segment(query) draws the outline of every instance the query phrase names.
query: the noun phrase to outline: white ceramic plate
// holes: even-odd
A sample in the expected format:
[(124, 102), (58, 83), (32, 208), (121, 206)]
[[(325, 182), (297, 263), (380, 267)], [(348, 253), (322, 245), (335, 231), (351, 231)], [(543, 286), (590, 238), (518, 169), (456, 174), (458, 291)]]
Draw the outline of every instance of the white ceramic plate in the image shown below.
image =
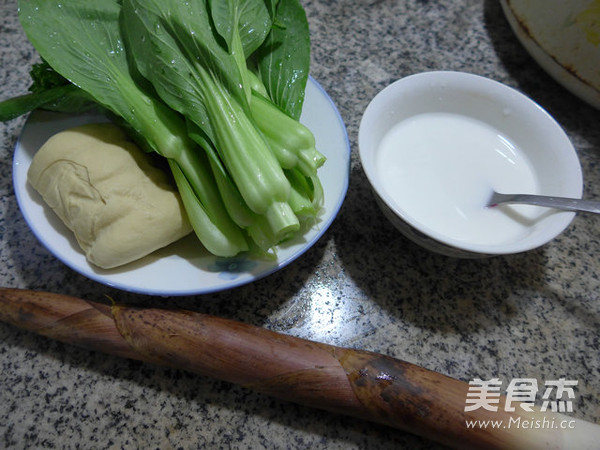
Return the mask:
[(580, 98), (596, 108), (600, 109), (600, 40), (599, 33), (600, 5), (590, 0), (501, 0), (503, 10), (511, 27), (523, 46), (545, 71), (564, 87)]
[(15, 149), (13, 164), (13, 181), (18, 203), (26, 221), (35, 235), (50, 252), (72, 269), (93, 280), (122, 290), (145, 294), (166, 296), (203, 294), (228, 289), (248, 283), (266, 276), (286, 266), (307, 251), (325, 232), (336, 216), (344, 200), (349, 180), (350, 150), (346, 129), (338, 110), (328, 95), (314, 79), (310, 78), (306, 90), (306, 97), (301, 121), (314, 133), (318, 149), (327, 157), (327, 163), (318, 171), (325, 192), (324, 210), (317, 224), (303, 235), (278, 248), (278, 259), (274, 261), (253, 260), (244, 257), (230, 259), (214, 257), (205, 250), (193, 234), (140, 260), (115, 269), (103, 270), (89, 264), (71, 232), (42, 200), (40, 195), (27, 184), (27, 172), (34, 154), (50, 136), (62, 130), (85, 123), (102, 120), (97, 116), (89, 115), (74, 116), (38, 111), (33, 113), (26, 123)]

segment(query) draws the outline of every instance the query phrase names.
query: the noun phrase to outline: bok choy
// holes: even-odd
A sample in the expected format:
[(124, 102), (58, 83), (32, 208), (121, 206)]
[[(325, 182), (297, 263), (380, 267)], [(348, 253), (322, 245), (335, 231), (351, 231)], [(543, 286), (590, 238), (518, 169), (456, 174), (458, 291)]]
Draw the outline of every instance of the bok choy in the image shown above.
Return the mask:
[[(108, 112), (145, 150), (155, 152), (167, 159), (190, 220), (199, 239), (209, 251), (218, 256), (232, 256), (251, 249), (266, 254), (277, 244), (302, 230), (302, 225), (315, 219), (322, 205), (323, 192), (316, 170), (326, 161), (317, 149), (311, 132), (298, 121), (302, 109), (310, 59), (308, 27), (303, 9), (297, 0), (56, 0), (19, 0), (19, 17), (26, 34), (47, 65), (44, 76), (55, 74), (57, 82), (29, 94), (0, 103), (0, 119), (6, 120), (38, 107), (77, 112), (93, 104)], [(73, 101), (59, 106), (58, 100), (66, 98)]]

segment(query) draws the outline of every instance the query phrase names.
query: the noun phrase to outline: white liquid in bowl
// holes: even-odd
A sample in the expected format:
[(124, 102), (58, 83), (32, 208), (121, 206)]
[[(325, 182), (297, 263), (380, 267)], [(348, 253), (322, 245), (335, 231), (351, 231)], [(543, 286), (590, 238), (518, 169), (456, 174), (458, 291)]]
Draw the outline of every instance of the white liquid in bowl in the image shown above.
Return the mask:
[(377, 150), (376, 169), (392, 207), (403, 212), (432, 231), (456, 240), (475, 245), (500, 245), (519, 240), (529, 234), (532, 224), (543, 212), (542, 208), (522, 205), (515, 205), (490, 208), (485, 207), (493, 189), (506, 192), (538, 193), (536, 176), (529, 162), (522, 152), (496, 130), (488, 125), (472, 118), (456, 114), (440, 113), (425, 113), (402, 121), (393, 127), (383, 138)]

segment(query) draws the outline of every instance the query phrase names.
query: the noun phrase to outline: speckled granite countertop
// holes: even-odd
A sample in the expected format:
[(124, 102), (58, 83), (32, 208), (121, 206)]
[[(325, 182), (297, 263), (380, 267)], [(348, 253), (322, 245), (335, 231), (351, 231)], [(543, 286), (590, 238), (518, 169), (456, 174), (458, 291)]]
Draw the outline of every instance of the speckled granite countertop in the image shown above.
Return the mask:
[[(456, 260), (430, 254), (402, 238), (377, 210), (357, 157), (357, 132), (361, 115), (370, 99), (387, 84), (408, 74), (435, 69), (459, 70), (487, 76), (521, 90), (542, 105), (561, 123), (578, 151), (584, 171), (586, 197), (600, 199), (600, 114), (558, 86), (533, 62), (512, 33), (496, 0), (456, 0), (448, 3), (423, 0), (304, 0), (313, 38), (313, 76), (331, 96), (346, 123), (352, 149), (351, 185), (339, 216), (323, 238), (298, 261), (264, 280), (227, 292), (192, 298), (157, 299), (119, 292), (82, 277), (51, 256), (29, 230), (18, 209), (10, 178), (13, 149), (25, 119), (21, 118), (0, 125), (0, 285), (53, 291), (100, 301), (107, 295), (125, 302), (148, 305), (169, 304), (234, 319), (317, 341), (381, 352), (463, 380), (499, 378), (507, 382), (515, 378), (564, 379), (578, 380), (573, 416), (600, 423), (600, 219), (580, 214), (564, 234), (543, 248), (524, 254), (477, 261)], [(0, 323), (0, 448), (330, 448), (439, 448), (424, 439), (392, 429), (275, 400), (220, 381), (78, 349)], [(26, 91), (30, 66), (36, 58), (16, 19), (16, 0), (0, 0), (0, 100)]]

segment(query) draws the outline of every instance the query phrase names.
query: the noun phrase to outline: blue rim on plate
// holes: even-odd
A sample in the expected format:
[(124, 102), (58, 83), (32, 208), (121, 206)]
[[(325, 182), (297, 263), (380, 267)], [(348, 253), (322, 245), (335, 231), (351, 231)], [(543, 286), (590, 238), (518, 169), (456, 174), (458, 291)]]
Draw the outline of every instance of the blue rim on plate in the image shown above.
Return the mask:
[(85, 123), (106, 120), (100, 116), (90, 114), (77, 116), (38, 111), (32, 113), (25, 125), (15, 148), (13, 163), (13, 183), (18, 204), (28, 225), (36, 237), (54, 256), (76, 272), (105, 285), (129, 292), (161, 296), (200, 295), (234, 288), (265, 277), (288, 265), (302, 255), (318, 241), (334, 220), (342, 205), (348, 188), (350, 167), (350, 147), (345, 125), (333, 101), (318, 83), (311, 76), (307, 84), (305, 101), (301, 120), (314, 134), (318, 148), (327, 158), (327, 163), (318, 171), (325, 192), (324, 208), (318, 222), (304, 234), (277, 248), (278, 257), (275, 261), (255, 260), (242, 256), (238, 258), (219, 258), (209, 254), (192, 234), (146, 257), (116, 269), (104, 270), (89, 264), (71, 232), (42, 200), (40, 195), (27, 183), (27, 172), (33, 155), (50, 136), (66, 129)]

